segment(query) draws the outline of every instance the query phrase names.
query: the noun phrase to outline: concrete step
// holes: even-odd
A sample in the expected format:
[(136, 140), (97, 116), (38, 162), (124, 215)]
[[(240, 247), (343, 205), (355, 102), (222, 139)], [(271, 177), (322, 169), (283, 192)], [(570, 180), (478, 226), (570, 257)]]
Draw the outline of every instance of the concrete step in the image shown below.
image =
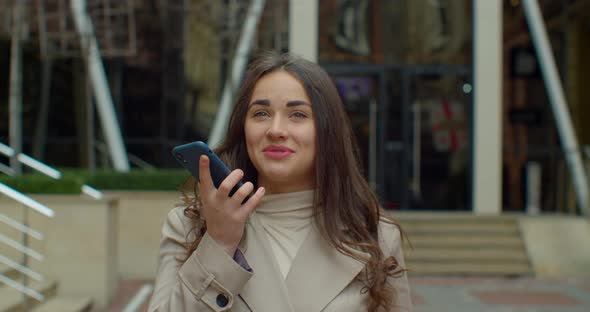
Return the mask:
[[(24, 311), (23, 300), (23, 294), (11, 287), (2, 284), (0, 287), (0, 312), (19, 312)], [(27, 286), (43, 294), (46, 298), (46, 300), (55, 296), (57, 291), (57, 282), (54, 280), (47, 280), (40, 282), (32, 280)], [(30, 308), (34, 307), (40, 304), (36, 299), (30, 298), (27, 303)], [(19, 278), (17, 281), (22, 282)]]
[(493, 247), (514, 248), (523, 248), (523, 243), (519, 234), (503, 237), (505, 236), (499, 237), (494, 235), (478, 234), (466, 235), (448, 234), (440, 234), (438, 235), (409, 235), (409, 242), (415, 249), (430, 248), (468, 248), (489, 248)]
[(511, 264), (491, 263), (484, 264), (480, 263), (460, 263), (454, 262), (450, 263), (440, 262), (427, 263), (419, 262), (417, 263), (408, 263), (409, 276), (426, 276), (430, 275), (437, 276), (518, 276), (526, 276), (533, 275), (533, 272), (528, 264), (510, 263)]
[(406, 260), (413, 263), (422, 262), (460, 262), (493, 263), (519, 263), (528, 264), (528, 256), (522, 249), (506, 250), (484, 249), (473, 250), (457, 249), (443, 249), (439, 250), (427, 249), (419, 249), (414, 251), (408, 252), (405, 256)]
[(425, 223), (469, 223), (490, 224), (507, 223), (516, 224), (516, 218), (508, 215), (492, 216), (480, 216), (469, 213), (458, 213), (448, 212), (440, 213), (418, 212), (393, 212), (393, 218), (401, 224), (416, 222)]
[(34, 312), (86, 312), (91, 311), (92, 307), (92, 298), (75, 298), (59, 297), (55, 297), (39, 305), (32, 310)]
[(402, 224), (402, 228), (406, 231), (406, 233), (413, 236), (418, 235), (456, 234), (477, 234), (500, 235), (510, 236), (519, 233), (519, 230), (517, 226), (513, 224), (504, 223), (498, 224), (476, 224), (470, 223), (466, 224), (452, 223), (430, 224), (415, 222), (417, 223), (410, 223)]
[(410, 240), (404, 246), (407, 267), (413, 275), (459, 275), (521, 276), (532, 274), (529, 258), (526, 252), (517, 219), (512, 216), (475, 216), (471, 214), (455, 213), (401, 213), (394, 216), (401, 225)]
[(438, 217), (433, 218), (396, 218), (395, 220), (399, 222), (402, 226), (406, 224), (409, 225), (417, 224), (434, 225), (451, 225), (455, 226), (474, 225), (479, 225), (483, 226), (488, 225), (492, 226), (495, 225), (517, 225), (518, 221), (514, 218), (493, 219), (489, 220), (484, 217), (471, 217), (473, 218), (463, 217), (459, 218), (453, 217), (448, 218)]
[(2, 264), (0, 264), (0, 275), (2, 275), (9, 278), (14, 280), (18, 278), (21, 274), (16, 270), (10, 267), (5, 266)]

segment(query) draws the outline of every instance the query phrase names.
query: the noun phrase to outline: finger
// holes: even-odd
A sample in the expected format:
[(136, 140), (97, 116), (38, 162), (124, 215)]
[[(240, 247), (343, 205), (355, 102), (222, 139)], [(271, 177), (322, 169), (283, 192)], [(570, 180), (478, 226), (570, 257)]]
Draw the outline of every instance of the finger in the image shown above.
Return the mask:
[(244, 200), (254, 189), (254, 185), (250, 182), (247, 182), (241, 186), (233, 195), (232, 197), (231, 197), (233, 201), (240, 205), (241, 205)]
[(260, 187), (248, 201), (242, 205), (240, 212), (243, 214), (242, 217), (247, 217), (259, 204), (264, 196), (265, 192), (265, 188), (264, 187)]
[(229, 197), (229, 194), (235, 185), (240, 181), (244, 174), (242, 170), (238, 169), (237, 169), (233, 171), (232, 171), (223, 181), (220, 185), (217, 193), (220, 199), (221, 198), (225, 198)]
[(205, 192), (209, 192), (213, 190), (214, 187), (210, 172), (209, 163), (209, 159), (206, 155), (202, 155), (199, 160), (199, 181), (201, 190)]

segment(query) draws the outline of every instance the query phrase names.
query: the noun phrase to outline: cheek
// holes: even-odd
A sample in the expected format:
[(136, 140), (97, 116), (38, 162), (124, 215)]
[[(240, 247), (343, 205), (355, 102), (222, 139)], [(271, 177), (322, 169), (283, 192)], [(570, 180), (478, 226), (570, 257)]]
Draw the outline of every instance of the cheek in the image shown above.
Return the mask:
[(244, 132), (247, 146), (250, 148), (250, 145), (254, 142), (256, 142), (254, 135), (255, 132), (252, 125), (247, 122), (246, 123), (244, 127)]
[(306, 131), (301, 132), (300, 135), (300, 140), (301, 144), (305, 146), (308, 152), (309, 159), (310, 158), (314, 159), (317, 153), (316, 142), (316, 134), (314, 129), (306, 129)]
[(251, 132), (248, 127), (245, 127), (244, 130), (244, 134), (247, 151), (248, 155), (251, 160), (253, 159), (252, 150), (252, 142), (256, 142), (252, 139), (251, 134)]
[(259, 166), (259, 162), (257, 158), (256, 159), (257, 155), (255, 152), (256, 149), (255, 144), (256, 140), (251, 137), (251, 133), (245, 131), (246, 150), (247, 150), (248, 157), (250, 161), (256, 170), (258, 171), (260, 170)]
[(249, 140), (254, 143), (255, 142), (257, 142), (260, 138), (260, 136), (264, 134), (262, 125), (258, 123), (254, 122), (246, 122), (244, 128), (245, 135), (247, 140)]
[(314, 152), (315, 152), (316, 139), (317, 135), (316, 131), (314, 126), (307, 128), (304, 134), (304, 136), (306, 144), (313, 148)]
[(259, 129), (258, 129), (250, 124), (247, 123), (244, 129), (244, 132), (246, 144), (248, 155), (251, 161), (255, 164), (256, 164), (256, 159), (257, 153), (254, 152), (257, 150), (257, 144), (261, 141), (259, 132), (260, 133)]

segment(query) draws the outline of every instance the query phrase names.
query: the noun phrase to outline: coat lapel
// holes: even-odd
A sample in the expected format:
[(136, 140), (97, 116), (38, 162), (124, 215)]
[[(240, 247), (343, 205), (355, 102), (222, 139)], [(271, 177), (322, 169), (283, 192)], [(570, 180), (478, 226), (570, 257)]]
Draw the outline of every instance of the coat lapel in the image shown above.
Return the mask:
[(294, 307), (294, 311), (301, 312), (309, 312), (320, 311), (342, 291), (358, 274), (364, 268), (364, 264), (352, 258), (341, 253), (329, 244), (327, 240), (323, 238), (316, 228), (312, 227), (307, 237), (296, 256), (287, 277), (286, 282), (287, 290)]
[(267, 311), (272, 312), (281, 311), (290, 312), (294, 311), (289, 299), (286, 287), (274, 255), (263, 228), (254, 215), (250, 219), (246, 228), (245, 238), (242, 242), (240, 247), (244, 252), (246, 258), (254, 273), (240, 293), (242, 298), (254, 312), (263, 312)]

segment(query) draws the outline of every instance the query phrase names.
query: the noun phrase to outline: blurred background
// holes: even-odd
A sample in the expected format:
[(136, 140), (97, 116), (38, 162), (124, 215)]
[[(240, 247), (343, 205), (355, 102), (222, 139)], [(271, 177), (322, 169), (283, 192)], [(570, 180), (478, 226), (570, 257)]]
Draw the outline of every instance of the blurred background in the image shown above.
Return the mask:
[(188, 177), (169, 152), (174, 146), (202, 139), (214, 145), (223, 134), (229, 107), (250, 58), (258, 51), (271, 50), (295, 53), (320, 64), (334, 79), (346, 107), (360, 147), (365, 174), (386, 209), (404, 226), (415, 248), (405, 251), (411, 276), (562, 278), (590, 276), (587, 167), (590, 154), (589, 89), (584, 87), (590, 72), (590, 0), (266, 0), (0, 0), (0, 222), (0, 311), (42, 310), (47, 311), (133, 311), (144, 308), (155, 277), (160, 229), (168, 211), (181, 201), (180, 185)]

